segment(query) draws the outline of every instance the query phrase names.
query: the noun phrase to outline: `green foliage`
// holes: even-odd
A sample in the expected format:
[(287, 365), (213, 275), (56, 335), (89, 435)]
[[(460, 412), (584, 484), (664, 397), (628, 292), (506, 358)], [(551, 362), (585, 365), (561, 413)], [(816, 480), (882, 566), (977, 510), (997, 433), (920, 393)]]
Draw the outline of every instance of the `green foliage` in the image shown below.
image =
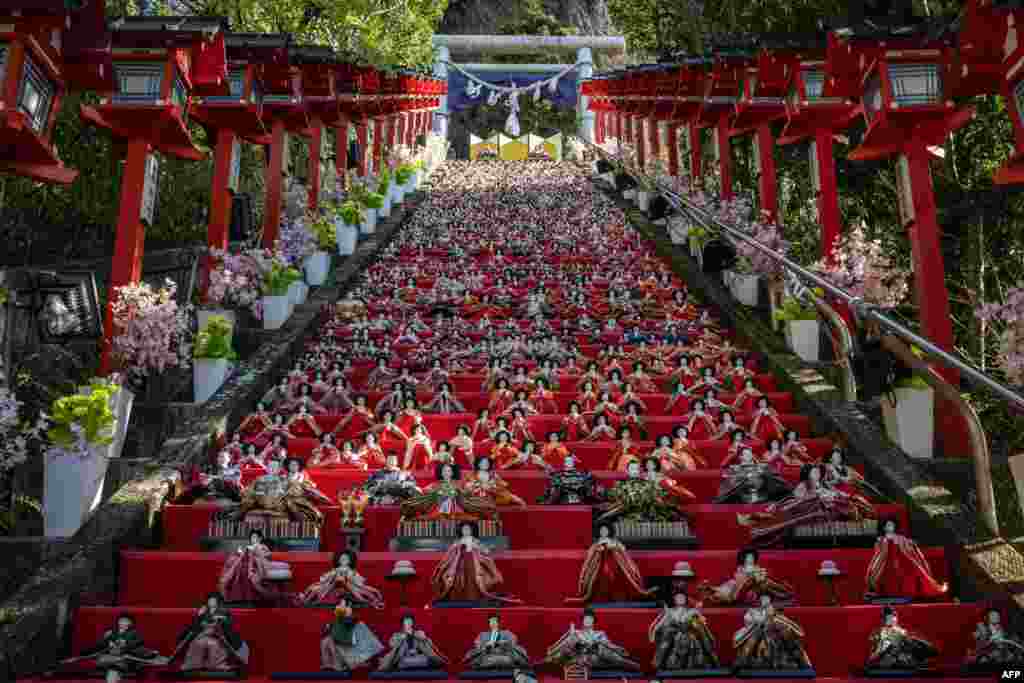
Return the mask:
[(333, 251), (336, 247), (336, 230), (334, 221), (334, 217), (337, 213), (337, 208), (333, 205), (329, 203), (324, 203), (323, 208), (325, 209), (324, 213), (313, 218), (310, 224), (319, 249), (323, 251)]
[(205, 326), (198, 332), (194, 346), (194, 357), (201, 359), (226, 359), (233, 360), (237, 359), (237, 355), (233, 350), (231, 345), (233, 326), (224, 316), (214, 315), (208, 318)]
[(294, 268), (283, 265), (279, 263), (274, 263), (264, 277), (263, 290), (265, 296), (282, 296), (286, 295), (291, 284), (301, 279), (301, 274)]
[[(511, 15), (499, 23), (496, 30), (496, 34), (505, 35), (571, 36), (578, 32), (572, 24), (565, 24), (547, 12), (541, 0), (521, 0), (511, 4), (513, 10)], [(538, 51), (534, 53), (510, 55), (506, 54), (486, 55), (484, 61), (495, 63), (559, 63), (564, 61), (564, 55), (557, 52)]]
[(348, 225), (359, 225), (363, 219), (363, 212), (360, 206), (357, 202), (351, 200), (342, 204), (339, 212), (343, 221)]
[(390, 169), (385, 166), (379, 173), (378, 178), (377, 190), (381, 195), (386, 195), (389, 189), (390, 189), (391, 175)]
[(403, 165), (398, 167), (395, 175), (397, 183), (401, 186), (406, 185), (410, 180), (415, 169), (408, 165)]
[(71, 427), (76, 426), (82, 429), (81, 435), (89, 445), (108, 445), (112, 443), (115, 418), (112, 407), (115, 393), (121, 388), (106, 380), (94, 379), (85, 391), (58, 398), (53, 404), (49, 413), (52, 424), (46, 435), (57, 446), (70, 446), (76, 444), (78, 437)]
[(382, 194), (375, 192), (371, 192), (366, 194), (363, 199), (365, 207), (369, 209), (381, 209), (384, 204), (384, 197)]
[[(0, 505), (0, 534), (7, 535), (12, 533), (22, 518), (27, 517), (42, 518), (43, 512), (42, 504), (38, 499), (22, 494), (14, 495), (11, 506)], [(0, 610), (0, 624), (13, 623), (15, 614), (13, 610)]]
[(793, 297), (785, 297), (782, 307), (775, 310), (774, 315), (775, 320), (782, 322), (810, 320), (818, 320), (818, 315), (817, 310), (813, 305), (805, 304)]

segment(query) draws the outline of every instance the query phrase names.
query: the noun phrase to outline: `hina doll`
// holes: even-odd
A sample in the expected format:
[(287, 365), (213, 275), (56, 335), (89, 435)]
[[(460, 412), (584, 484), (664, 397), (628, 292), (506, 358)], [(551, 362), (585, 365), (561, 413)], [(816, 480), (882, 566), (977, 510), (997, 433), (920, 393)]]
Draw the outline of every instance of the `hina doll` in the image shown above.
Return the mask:
[(256, 438), (265, 432), (271, 429), (273, 422), (271, 415), (266, 409), (266, 404), (261, 400), (256, 407), (256, 411), (246, 416), (242, 421), (236, 430), (236, 434), (241, 435), (241, 440), (250, 441)]
[(500, 618), (499, 614), (492, 614), (488, 619), (488, 630), (481, 633), (476, 637), (473, 647), (467, 652), (463, 659), (463, 664), (466, 669), (478, 671), (499, 670), (512, 670), (520, 668), (528, 668), (530, 664), (529, 656), (524, 648), (520, 645), (516, 636), (513, 632), (501, 628)]
[(423, 425), (423, 414), (417, 407), (416, 399), (408, 395), (404, 400), (402, 409), (395, 419), (395, 423), (402, 432), (408, 435), (412, 434), (417, 425)]
[(371, 390), (382, 390), (393, 382), (397, 377), (397, 373), (388, 366), (388, 359), (382, 356), (377, 358), (375, 366), (368, 374), (365, 381), (366, 387)]
[(290, 418), (286, 424), (286, 428), (290, 436), (298, 438), (317, 438), (321, 435), (321, 430), (312, 414), (310, 414), (305, 404), (300, 404), (298, 408), (298, 412)]
[[(247, 471), (251, 472), (255, 471), (261, 474), (266, 474), (268, 460), (261, 451), (257, 451), (256, 445), (249, 443), (243, 449), (243, 454), (238, 463), (240, 472)], [(274, 451), (276, 447), (271, 447), (268, 445), (267, 451)], [(276, 458), (276, 450), (274, 454)]]
[(1013, 637), (1003, 629), (1000, 611), (990, 608), (985, 611), (984, 622), (978, 623), (974, 635), (974, 648), (969, 651), (966, 660), (967, 666), (972, 669), (993, 670), (1000, 670), (1008, 668), (1020, 668), (1024, 660), (1024, 644), (1018, 639)]
[(325, 671), (338, 671), (349, 672), (361, 667), (374, 657), (384, 651), (384, 646), (368, 626), (354, 617), (352, 605), (343, 597), (335, 607), (333, 620), (324, 626), (320, 641), (321, 669)]
[(876, 670), (920, 671), (926, 668), (929, 660), (939, 655), (938, 649), (930, 642), (920, 636), (909, 631), (900, 625), (897, 611), (891, 606), (883, 609), (882, 624), (869, 635), (870, 651), (865, 663), (865, 670)]
[(700, 370), (699, 380), (689, 388), (692, 394), (702, 394), (713, 389), (717, 391), (721, 386), (721, 383), (715, 375), (714, 367), (710, 365), (705, 365)]
[(766, 441), (772, 438), (782, 438), (785, 428), (777, 411), (772, 407), (769, 400), (765, 395), (757, 399), (755, 410), (752, 414), (752, 419), (749, 432), (756, 438)]
[(594, 386), (603, 382), (603, 378), (599, 370), (598, 365), (595, 361), (589, 361), (586, 365), (586, 370), (581, 376), (576, 385), (577, 392), (584, 392), (588, 390), (588, 382), (589, 384), (589, 390), (593, 391)]
[(498, 431), (494, 438), (496, 443), (490, 451), (490, 458), (502, 469), (513, 467), (519, 460), (520, 456), (519, 452), (512, 443), (511, 434), (507, 431)]
[(525, 413), (522, 409), (517, 407), (512, 411), (512, 420), (509, 429), (513, 441), (519, 443), (536, 440), (533, 434)]
[(249, 441), (254, 445), (262, 452), (265, 452), (268, 445), (278, 437), (285, 440), (289, 435), (284, 416), (279, 413), (275, 413), (272, 419), (270, 427)]
[(649, 600), (656, 591), (643, 589), (643, 577), (623, 544), (614, 538), (610, 524), (599, 524), (598, 529), (598, 538), (587, 551), (582, 565), (578, 582), (578, 597), (566, 599), (568, 603), (602, 603), (644, 601)]
[(513, 598), (499, 596), (495, 591), (503, 582), (503, 578), (487, 548), (480, 543), (476, 523), (464, 521), (458, 524), (459, 537), (448, 549), (443, 559), (438, 563), (431, 577), (434, 599), (438, 602), (490, 602), (506, 604), (516, 604), (522, 602)]
[(658, 389), (653, 380), (646, 372), (646, 368), (645, 364), (641, 362), (637, 362), (634, 366), (634, 372), (629, 375), (627, 379), (630, 385), (639, 393), (657, 393)]
[(733, 410), (742, 413), (751, 413), (755, 408), (759, 399), (765, 395), (755, 385), (754, 378), (748, 377), (743, 380), (742, 389), (735, 395), (732, 405)]
[(723, 478), (714, 502), (722, 504), (752, 504), (777, 501), (783, 499), (791, 493), (789, 485), (781, 478), (774, 473), (769, 465), (757, 459), (752, 448), (745, 445), (739, 452), (739, 457), (731, 461), (723, 470)]
[(553, 392), (550, 388), (550, 383), (545, 377), (539, 377), (536, 381), (536, 388), (530, 399), (538, 414), (556, 415), (561, 412)]
[(878, 490), (867, 482), (859, 472), (845, 463), (845, 456), (840, 448), (832, 448), (824, 465), (824, 481), (831, 487), (851, 495), (860, 495), (865, 497), (876, 496), (880, 498), (885, 498)]
[(796, 430), (788, 429), (785, 434), (783, 446), (783, 451), (784, 455), (792, 460), (796, 460), (809, 465), (813, 460), (805, 444), (801, 442), (799, 434)]
[(460, 464), (470, 465), (473, 461), (474, 443), (471, 434), (469, 426), (465, 424), (457, 426), (455, 437), (450, 440), (449, 444), (453, 452), (453, 460)]
[(290, 566), (285, 562), (276, 562), (271, 560), (271, 550), (265, 545), (262, 531), (254, 530), (249, 533), (249, 543), (228, 556), (222, 568), (217, 587), (227, 603), (255, 603), (276, 605), (284, 596), (274, 582), (278, 577), (290, 575)]
[(106, 683), (119, 683), (124, 676), (139, 676), (145, 667), (166, 665), (170, 660), (145, 647), (141, 634), (138, 632), (134, 617), (122, 613), (117, 618), (113, 627), (105, 632), (101, 640), (93, 646), (85, 650), (78, 656), (63, 660), (60, 664), (63, 667), (67, 665), (91, 660), (95, 665), (96, 669), (103, 672)]
[(860, 496), (852, 496), (830, 488), (823, 482), (822, 467), (813, 465), (805, 465), (801, 471), (800, 482), (791, 495), (769, 506), (766, 512), (748, 516), (739, 515), (738, 520), (741, 525), (752, 527), (751, 539), (754, 544), (766, 546), (780, 542), (788, 532), (798, 526), (833, 521), (857, 521), (876, 518), (873, 506)]
[(570, 624), (569, 630), (554, 644), (548, 648), (543, 664), (554, 664), (564, 667), (572, 666), (590, 671), (611, 670), (639, 671), (642, 667), (630, 658), (629, 654), (625, 649), (609, 640), (605, 632), (595, 629), (595, 612), (591, 609), (584, 609), (581, 629), (576, 629), (575, 624)]
[(598, 400), (591, 410), (591, 414), (596, 417), (604, 417), (608, 423), (614, 427), (618, 426), (620, 415), (620, 410), (619, 406), (613, 399), (611, 393), (605, 390), (600, 393)]
[(437, 392), (441, 390), (447, 383), (450, 387), (450, 373), (443, 369), (441, 359), (436, 357), (431, 360), (430, 368), (424, 375), (421, 382), (432, 391)]
[(388, 642), (388, 651), (381, 659), (378, 666), (379, 671), (395, 672), (437, 669), (447, 664), (448, 660), (439, 651), (424, 631), (415, 628), (415, 618), (410, 614), (406, 614), (402, 618), (400, 631), (392, 635)]
[(470, 436), (475, 441), (484, 440), (490, 438), (491, 434), (495, 427), (495, 423), (491, 416), (491, 412), (489, 408), (484, 408), (478, 414), (478, 416), (473, 425)]
[(377, 417), (381, 417), (387, 410), (396, 413), (404, 407), (407, 394), (406, 388), (401, 383), (396, 381), (391, 386), (391, 391), (384, 395), (377, 403), (375, 407), (374, 413)]
[(732, 411), (728, 409), (720, 411), (718, 427), (716, 432), (712, 438), (716, 440), (732, 440), (735, 431), (742, 431), (740, 427), (734, 418)]
[(457, 464), (452, 450), (448, 442), (443, 441), (438, 443), (437, 448), (430, 457), (429, 464), (432, 467), (439, 463)]
[(474, 472), (465, 478), (464, 487), (468, 494), (480, 498), (490, 499), (496, 505), (509, 505), (526, 506), (525, 501), (512, 493), (508, 484), (502, 477), (492, 470), (492, 460), (486, 456), (481, 456), (476, 459)]
[(647, 457), (656, 459), (658, 461), (661, 471), (670, 471), (676, 469), (687, 469), (678, 467), (676, 461), (676, 454), (672, 447), (672, 439), (670, 435), (666, 434), (661, 434), (656, 441), (656, 447)]
[[(772, 438), (768, 443), (765, 449), (757, 458), (769, 467), (776, 473), (781, 476), (786, 474), (787, 470), (794, 469), (798, 472), (805, 462), (792, 458), (784, 452), (782, 439)], [(826, 471), (826, 484), (832, 485), (829, 480)]]
[(737, 462), (742, 451), (746, 448), (754, 449), (755, 443), (748, 436), (744, 430), (736, 426), (728, 435), (729, 445), (725, 457), (719, 465), (722, 469), (730, 466)]
[(369, 429), (366, 434), (374, 434), (383, 449), (387, 450), (394, 449), (404, 449), (406, 441), (409, 439), (408, 435), (400, 429), (394, 421), (394, 414), (390, 411), (385, 411), (382, 421)]
[(418, 422), (415, 426), (411, 436), (406, 443), (402, 469), (417, 471), (428, 469), (429, 463), (435, 459), (435, 455), (432, 441), (428, 435), (424, 424)]
[(648, 436), (645, 419), (640, 413), (641, 408), (637, 402), (630, 402), (625, 405), (625, 413), (622, 417), (620, 423), (623, 428), (629, 428), (633, 434), (639, 437), (640, 440), (646, 440)]
[(706, 409), (709, 411), (719, 411), (728, 410), (729, 406), (719, 399), (719, 390), (713, 387), (706, 390), (703, 395), (703, 399), (706, 405)]
[(658, 458), (650, 456), (644, 459), (644, 478), (651, 483), (659, 487), (663, 493), (666, 501), (681, 510), (684, 505), (696, 500), (695, 494), (677, 482), (671, 477), (661, 473), (661, 463)]
[(684, 416), (688, 411), (690, 396), (686, 387), (682, 382), (677, 382), (673, 387), (670, 395), (666, 403), (664, 414), (668, 416)]
[(290, 518), (322, 522), (323, 514), (315, 507), (314, 503), (330, 505), (332, 501), (317, 488), (315, 484), (304, 470), (305, 466), (304, 462), (298, 458), (290, 457), (285, 460), (285, 484), (284, 505)]
[(589, 433), (589, 427), (585, 418), (581, 412), (580, 404), (576, 401), (572, 401), (569, 406), (569, 414), (564, 417), (561, 422), (561, 428), (562, 438), (568, 442), (580, 441), (585, 439)]
[(617, 438), (617, 434), (614, 428), (608, 422), (606, 414), (599, 414), (595, 419), (593, 424), (589, 432), (584, 440), (590, 442), (614, 442)]
[(748, 609), (744, 616), (744, 626), (734, 634), (733, 641), (736, 654), (734, 665), (737, 670), (805, 670), (811, 668), (811, 663), (803, 646), (804, 632), (800, 626), (773, 606), (771, 596), (767, 594), (760, 595), (758, 606)]
[(287, 454), (287, 436), (283, 434), (274, 434), (270, 442), (260, 451), (258, 461), (250, 463), (247, 459), (242, 466), (243, 470), (250, 469), (250, 464), (259, 469), (262, 462), (263, 467), (272, 460), (276, 460), (282, 464)]
[(423, 493), (402, 502), (402, 518), (407, 519), (458, 519), (475, 520), (493, 518), (496, 513), (495, 504), (489, 499), (470, 495), (459, 483), (459, 469), (457, 465), (441, 464), (437, 468), (435, 483), (429, 485)]
[(646, 402), (642, 400), (636, 392), (632, 383), (627, 382), (623, 384), (622, 391), (617, 400), (618, 407), (622, 413), (626, 412), (630, 404), (635, 404), (637, 410), (646, 412), (648, 409)]
[(296, 397), (293, 401), (287, 404), (283, 412), (288, 412), (295, 413), (303, 409), (311, 415), (322, 415), (327, 413), (327, 410), (320, 405), (315, 399), (313, 395), (311, 385), (307, 384), (302, 384)]
[(348, 385), (344, 376), (336, 376), (322, 396), (320, 400), (320, 405), (330, 414), (341, 414), (351, 410), (354, 406), (350, 393), (351, 389)]
[(464, 405), (456, 398), (452, 392), (452, 386), (447, 382), (443, 384), (438, 392), (424, 407), (424, 411), (428, 413), (441, 414), (454, 414), (466, 412)]
[(509, 382), (504, 378), (500, 378), (495, 389), (490, 392), (487, 408), (493, 415), (500, 415), (506, 412), (514, 400), (515, 396), (509, 387)]
[(705, 402), (698, 398), (691, 403), (691, 411), (684, 416), (684, 422), (689, 434), (689, 438), (696, 440), (708, 440), (714, 438), (718, 430), (716, 420), (706, 411)]
[(641, 455), (640, 449), (632, 440), (632, 434), (629, 427), (622, 427), (619, 431), (619, 439), (613, 451), (608, 464), (608, 469), (614, 471), (623, 472), (627, 470), (630, 462), (639, 462)]
[(241, 471), (239, 467), (232, 464), (230, 452), (223, 450), (218, 453), (217, 461), (214, 471), (209, 473), (198, 473), (191, 485), (174, 498), (175, 504), (188, 505), (198, 502), (212, 503), (224, 505), (237, 503), (241, 497)]
[(677, 425), (673, 430), (672, 448), (674, 452), (674, 459), (676, 468), (685, 471), (708, 467), (708, 461), (698, 454), (690, 442), (689, 437), (689, 429), (684, 425)]
[(738, 552), (736, 569), (732, 577), (717, 585), (705, 581), (697, 588), (704, 600), (712, 605), (733, 606), (755, 606), (759, 604), (761, 595), (769, 595), (776, 604), (793, 600), (794, 592), (793, 587), (782, 581), (772, 578), (766, 570), (758, 564), (759, 553), (751, 548)]
[(519, 366), (510, 382), (510, 388), (513, 392), (517, 393), (521, 391), (527, 394), (531, 393), (535, 388), (534, 382), (527, 376), (525, 367)]
[(378, 442), (376, 436), (372, 433), (367, 433), (364, 438), (364, 442), (356, 455), (358, 461), (366, 463), (368, 467), (380, 467), (385, 463), (386, 459), (383, 449)]
[(674, 592), (671, 606), (666, 606), (650, 626), (648, 632), (649, 641), (656, 647), (652, 665), (659, 672), (706, 670), (720, 668), (720, 662), (717, 652), (717, 642), (698, 606), (690, 606), (685, 592)]
[(422, 493), (413, 475), (400, 468), (397, 454), (389, 454), (386, 458), (384, 466), (379, 470), (372, 473), (363, 487), (369, 497), (369, 505), (392, 505), (399, 504)]
[(587, 380), (578, 394), (576, 399), (580, 406), (581, 412), (588, 417), (592, 415), (599, 399), (593, 382)]
[(375, 418), (372, 412), (367, 406), (367, 399), (365, 395), (355, 395), (355, 406), (338, 422), (333, 431), (339, 437), (346, 434), (355, 435), (362, 434), (369, 430), (374, 424)]
[(557, 431), (548, 432), (547, 441), (542, 448), (540, 456), (542, 462), (549, 466), (553, 466), (557, 463), (563, 462), (565, 458), (571, 454), (568, 449), (561, 441), (561, 434)]
[(365, 606), (380, 609), (386, 606), (381, 591), (369, 585), (364, 578), (357, 570), (357, 554), (351, 550), (344, 550), (333, 554), (332, 569), (320, 576), (317, 581), (295, 596), (294, 601), (295, 606), (312, 606), (331, 605), (343, 600), (354, 606)]
[(239, 671), (248, 662), (249, 654), (248, 646), (234, 629), (231, 613), (224, 607), (223, 597), (218, 593), (211, 593), (207, 598), (205, 604), (197, 612), (190, 623), (178, 637), (178, 643), (172, 661), (184, 652), (182, 672), (216, 672)]
[(672, 389), (681, 384), (687, 391), (700, 381), (700, 373), (694, 368), (688, 355), (683, 354), (677, 357), (677, 367), (667, 378), (666, 390)]
[(577, 459), (571, 455), (567, 455), (563, 458), (561, 471), (551, 467), (547, 468), (549, 478), (545, 492), (538, 500), (539, 503), (550, 505), (563, 505), (594, 504), (603, 502), (603, 490), (591, 473), (577, 468)]
[(942, 598), (948, 591), (947, 584), (938, 582), (933, 576), (927, 559), (913, 540), (899, 533), (896, 519), (887, 519), (882, 522), (879, 536), (875, 544), (872, 558), (868, 566), (866, 580), (866, 599), (902, 598), (912, 600)]

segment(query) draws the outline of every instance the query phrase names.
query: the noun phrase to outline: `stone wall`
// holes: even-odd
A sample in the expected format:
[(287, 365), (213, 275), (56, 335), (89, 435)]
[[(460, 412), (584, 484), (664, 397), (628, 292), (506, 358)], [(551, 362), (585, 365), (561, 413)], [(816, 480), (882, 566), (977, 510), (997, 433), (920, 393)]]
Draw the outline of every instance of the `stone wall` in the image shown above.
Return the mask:
[(0, 672), (14, 670), (22, 677), (49, 669), (68, 650), (68, 622), (76, 606), (84, 604), (115, 604), (120, 550), (124, 548), (155, 547), (159, 541), (159, 514), (181, 469), (208, 458), (212, 443), (243, 418), (282, 373), (286, 371), (316, 333), (324, 307), (339, 299), (344, 291), (387, 243), (418, 204), (419, 196), (409, 197), (401, 209), (393, 209), (392, 218), (377, 227), (375, 235), (361, 244), (356, 254), (336, 266), (333, 282), (312, 292), (308, 302), (299, 307), (282, 329), (264, 333), (262, 345), (209, 401), (201, 405), (173, 406), (175, 430), (153, 457), (124, 462), (115, 477), (125, 482), (66, 545), (48, 548), (44, 557), (36, 551), (39, 562), (35, 570), (0, 608), (4, 647), (0, 648)]

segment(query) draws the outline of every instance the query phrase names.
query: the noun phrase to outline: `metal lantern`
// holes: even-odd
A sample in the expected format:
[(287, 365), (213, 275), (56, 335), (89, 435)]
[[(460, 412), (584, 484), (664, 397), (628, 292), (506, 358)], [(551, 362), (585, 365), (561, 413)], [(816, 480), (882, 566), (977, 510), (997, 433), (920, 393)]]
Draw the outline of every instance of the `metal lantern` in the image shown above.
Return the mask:
[(813, 49), (802, 55), (799, 61), (791, 71), (785, 102), (786, 114), (786, 124), (779, 139), (779, 144), (785, 145), (800, 142), (814, 136), (817, 130), (844, 130), (857, 112), (857, 104), (854, 98), (848, 96), (844, 91), (842, 79), (831, 78), (827, 70), (824, 50)]

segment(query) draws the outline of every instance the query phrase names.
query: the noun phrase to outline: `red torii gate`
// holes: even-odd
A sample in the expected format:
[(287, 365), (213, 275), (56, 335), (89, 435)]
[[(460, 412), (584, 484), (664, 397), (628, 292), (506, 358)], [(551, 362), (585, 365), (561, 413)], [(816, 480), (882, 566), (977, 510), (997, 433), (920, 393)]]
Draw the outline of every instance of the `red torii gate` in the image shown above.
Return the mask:
[(193, 145), (187, 126), (189, 98), (193, 91), (208, 91), (222, 88), (226, 79), (226, 57), (223, 38), (226, 20), (219, 18), (165, 17), (133, 17), (118, 20), (110, 26), (115, 55), (111, 82), (101, 103), (96, 106), (82, 106), (81, 115), (85, 122), (109, 130), (116, 138), (127, 142), (127, 155), (121, 183), (120, 207), (110, 280), (101, 372), (111, 371), (110, 344), (113, 334), (112, 308), (118, 287), (138, 282), (141, 276), (146, 225), (152, 221), (157, 195), (159, 163), (153, 152), (157, 151), (188, 160), (201, 160), (205, 155)]

